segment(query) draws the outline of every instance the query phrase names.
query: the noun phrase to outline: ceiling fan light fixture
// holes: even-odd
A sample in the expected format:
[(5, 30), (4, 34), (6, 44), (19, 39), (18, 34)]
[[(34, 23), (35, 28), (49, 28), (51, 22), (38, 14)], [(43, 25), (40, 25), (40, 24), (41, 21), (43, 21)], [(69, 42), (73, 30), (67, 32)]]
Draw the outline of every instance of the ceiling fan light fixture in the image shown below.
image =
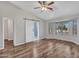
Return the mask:
[(46, 7), (42, 7), (41, 10), (43, 11), (47, 11), (47, 8)]

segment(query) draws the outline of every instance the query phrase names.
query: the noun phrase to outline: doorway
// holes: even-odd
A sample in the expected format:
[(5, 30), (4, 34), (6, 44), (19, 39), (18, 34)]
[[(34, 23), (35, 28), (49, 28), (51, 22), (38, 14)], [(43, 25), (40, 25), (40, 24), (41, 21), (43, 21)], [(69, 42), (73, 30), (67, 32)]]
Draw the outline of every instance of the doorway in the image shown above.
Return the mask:
[(27, 20), (26, 21), (26, 42), (29, 42), (34, 41), (39, 39), (39, 21)]
[(3, 29), (4, 41), (4, 48), (9, 48), (7, 49), (13, 48), (13, 20), (9, 18), (5, 17), (3, 19)]

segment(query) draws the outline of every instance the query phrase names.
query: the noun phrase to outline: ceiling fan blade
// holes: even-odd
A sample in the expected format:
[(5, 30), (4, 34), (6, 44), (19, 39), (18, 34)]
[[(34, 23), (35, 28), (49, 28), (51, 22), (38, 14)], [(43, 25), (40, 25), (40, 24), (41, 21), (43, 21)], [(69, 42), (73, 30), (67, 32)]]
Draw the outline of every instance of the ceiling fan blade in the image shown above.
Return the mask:
[(43, 2), (44, 6), (46, 2), (44, 0)]
[(41, 7), (36, 7), (33, 9), (37, 9)]
[(37, 2), (42, 5), (42, 2), (40, 1)]
[(42, 7), (44, 2), (43, 1), (38, 1), (38, 2)]
[(52, 2), (49, 3), (48, 6), (54, 4), (53, 0)]
[(53, 11), (53, 8), (49, 7), (46, 8), (50, 10)]

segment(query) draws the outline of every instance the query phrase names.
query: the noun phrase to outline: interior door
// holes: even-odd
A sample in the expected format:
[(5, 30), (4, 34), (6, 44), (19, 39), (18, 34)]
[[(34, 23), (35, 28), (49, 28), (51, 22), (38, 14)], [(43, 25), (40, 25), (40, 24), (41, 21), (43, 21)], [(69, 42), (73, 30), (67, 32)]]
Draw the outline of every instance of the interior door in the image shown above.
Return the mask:
[(37, 40), (39, 37), (39, 23), (35, 21), (30, 20), (26, 20), (26, 42), (29, 42)]

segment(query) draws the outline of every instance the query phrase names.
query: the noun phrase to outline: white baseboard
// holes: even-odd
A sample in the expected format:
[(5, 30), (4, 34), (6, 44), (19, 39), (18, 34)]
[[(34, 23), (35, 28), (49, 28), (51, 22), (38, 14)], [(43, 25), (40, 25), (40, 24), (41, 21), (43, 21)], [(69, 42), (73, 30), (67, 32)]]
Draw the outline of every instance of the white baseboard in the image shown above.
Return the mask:
[(27, 43), (25, 42), (21, 42), (23, 43), (17, 43), (13, 45), (16, 46), (21, 45)]
[(0, 48), (0, 50), (4, 49), (5, 48)]

